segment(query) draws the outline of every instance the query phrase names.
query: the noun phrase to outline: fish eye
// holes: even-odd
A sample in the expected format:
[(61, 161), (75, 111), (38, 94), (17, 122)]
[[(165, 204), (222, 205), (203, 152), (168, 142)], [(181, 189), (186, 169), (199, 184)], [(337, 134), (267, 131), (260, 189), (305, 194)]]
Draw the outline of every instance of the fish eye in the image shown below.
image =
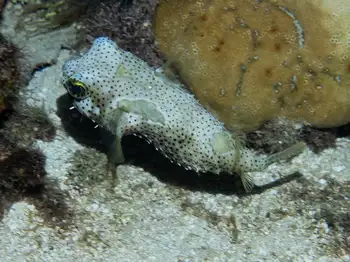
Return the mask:
[(80, 81), (74, 79), (70, 79), (66, 82), (65, 86), (67, 90), (72, 97), (76, 99), (84, 99), (87, 95), (87, 89), (85, 84)]

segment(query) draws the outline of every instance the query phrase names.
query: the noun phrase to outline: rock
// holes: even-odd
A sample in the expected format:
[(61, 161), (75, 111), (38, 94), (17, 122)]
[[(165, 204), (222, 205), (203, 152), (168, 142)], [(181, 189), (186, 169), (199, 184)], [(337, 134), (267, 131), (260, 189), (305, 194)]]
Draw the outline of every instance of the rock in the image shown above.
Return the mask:
[[(22, 14), (23, 10), (15, 10), (15, 8), (6, 8), (3, 13), (3, 20), (0, 28), (0, 32), (20, 48), (24, 54), (25, 61), (22, 62), (28, 70), (30, 72), (35, 69), (39, 65), (52, 64), (56, 63), (56, 59), (62, 48), (70, 48), (75, 45), (77, 39), (76, 34), (76, 28), (72, 25), (66, 27), (58, 28), (45, 33), (46, 34), (39, 34), (33, 35), (33, 32), (26, 30), (27, 28), (17, 27), (19, 21), (23, 20), (24, 15)], [(39, 29), (32, 29), (36, 32), (35, 30), (39, 31)]]

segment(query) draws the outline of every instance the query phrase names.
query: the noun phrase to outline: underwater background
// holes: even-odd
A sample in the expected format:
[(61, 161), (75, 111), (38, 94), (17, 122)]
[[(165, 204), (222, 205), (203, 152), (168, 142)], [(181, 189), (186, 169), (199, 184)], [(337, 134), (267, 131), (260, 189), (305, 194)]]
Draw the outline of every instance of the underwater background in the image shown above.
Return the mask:
[[(115, 1), (35, 0), (11, 1), (0, 1), (1, 18), (0, 38), (0, 261), (350, 261), (350, 2), (343, 0), (245, 0), (123, 0)], [(117, 166), (118, 184), (112, 186), (113, 180), (108, 171), (108, 146), (115, 137), (72, 107), (73, 100), (62, 83), (62, 68), (66, 62), (88, 50), (96, 37), (107, 36), (125, 50), (146, 62), (154, 70), (162, 68), (162, 75), (173, 81), (181, 81), (183, 88), (192, 93), (210, 113), (224, 123), (226, 128), (238, 136), (254, 153), (271, 155), (302, 141), (307, 147), (295, 158), (271, 164), (266, 170), (251, 173), (255, 186), (249, 194), (245, 191), (238, 175), (226, 174), (197, 173), (172, 163), (151, 144), (139, 137), (125, 136), (122, 141), (125, 162)]]

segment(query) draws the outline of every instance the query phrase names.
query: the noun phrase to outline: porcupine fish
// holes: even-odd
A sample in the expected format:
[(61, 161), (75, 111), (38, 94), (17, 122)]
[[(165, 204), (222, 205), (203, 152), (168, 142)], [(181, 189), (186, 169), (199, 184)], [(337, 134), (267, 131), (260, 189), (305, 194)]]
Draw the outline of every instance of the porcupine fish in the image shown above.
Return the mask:
[(251, 172), (263, 170), (273, 162), (294, 156), (301, 152), (305, 145), (302, 143), (298, 143), (282, 152), (269, 156), (259, 155), (245, 146), (237, 135), (227, 130), (223, 124), (201, 105), (191, 93), (184, 89), (180, 83), (167, 77), (162, 71), (153, 69), (146, 63), (129, 52), (124, 51), (114, 42), (106, 37), (98, 37), (93, 43), (90, 49), (84, 54), (65, 63), (63, 67), (62, 82), (68, 92), (74, 99), (74, 107), (99, 125), (105, 128), (115, 135), (112, 158), (115, 165), (125, 162), (121, 142), (123, 135), (138, 134), (151, 143), (167, 158), (188, 170), (193, 170), (197, 172), (208, 172), (218, 174), (225, 172), (232, 174), (239, 174), (246, 191), (250, 191), (254, 184)]

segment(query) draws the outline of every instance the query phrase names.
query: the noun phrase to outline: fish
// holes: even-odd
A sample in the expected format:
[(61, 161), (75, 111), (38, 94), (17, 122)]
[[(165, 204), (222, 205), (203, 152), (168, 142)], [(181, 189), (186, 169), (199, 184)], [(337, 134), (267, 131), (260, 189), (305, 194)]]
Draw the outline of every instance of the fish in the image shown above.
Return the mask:
[(238, 174), (246, 191), (250, 192), (254, 186), (253, 172), (263, 170), (274, 162), (290, 158), (302, 152), (306, 146), (302, 141), (283, 151), (269, 156), (258, 154), (246, 146), (240, 135), (227, 129), (224, 124), (203, 107), (193, 94), (184, 88), (180, 81), (167, 77), (162, 70), (153, 68), (133, 54), (122, 49), (113, 41), (107, 37), (97, 37), (86, 52), (65, 62), (62, 69), (62, 83), (68, 93), (74, 100), (73, 105), (79, 112), (110, 132), (115, 136), (111, 149), (111, 161), (114, 166), (124, 163), (125, 159), (121, 142), (124, 136), (133, 134), (140, 136), (150, 143), (167, 158), (187, 170), (193, 170), (198, 173), (205, 173), (220, 174), (224, 172), (234, 175)]

